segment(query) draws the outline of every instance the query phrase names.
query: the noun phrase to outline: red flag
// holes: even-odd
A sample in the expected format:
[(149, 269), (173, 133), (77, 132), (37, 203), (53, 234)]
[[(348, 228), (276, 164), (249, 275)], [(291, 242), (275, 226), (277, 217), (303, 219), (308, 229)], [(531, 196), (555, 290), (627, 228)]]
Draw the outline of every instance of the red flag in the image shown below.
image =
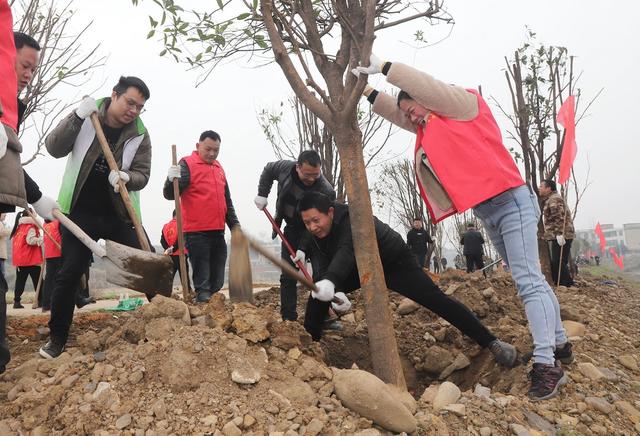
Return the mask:
[(610, 246), (609, 251), (613, 259), (613, 260), (616, 264), (621, 270), (624, 270), (624, 264), (623, 262), (624, 256), (618, 256), (617, 252), (616, 252), (615, 248), (611, 247)]
[(600, 224), (598, 221), (594, 231), (599, 238), (600, 249), (601, 253), (604, 253), (606, 245), (606, 240)]
[(572, 166), (577, 153), (577, 145), (575, 141), (575, 99), (573, 95), (570, 95), (562, 105), (557, 115), (557, 122), (565, 128), (565, 134), (559, 168), (559, 173), (558, 182), (562, 184), (566, 183), (570, 175)]

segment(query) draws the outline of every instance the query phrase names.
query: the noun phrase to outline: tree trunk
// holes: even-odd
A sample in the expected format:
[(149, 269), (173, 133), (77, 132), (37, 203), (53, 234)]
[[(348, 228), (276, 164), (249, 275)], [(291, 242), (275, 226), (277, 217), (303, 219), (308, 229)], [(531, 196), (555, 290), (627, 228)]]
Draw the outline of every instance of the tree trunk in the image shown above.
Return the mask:
[(379, 254), (373, 221), (372, 209), (362, 150), (362, 133), (356, 130), (341, 126), (337, 129), (343, 132), (334, 132), (341, 162), (341, 172), (344, 177), (349, 205), (350, 216), (354, 248), (365, 305), (365, 314), (367, 322), (371, 357), (375, 374), (386, 383), (391, 383), (406, 391), (406, 386), (399, 356), (386, 284)]

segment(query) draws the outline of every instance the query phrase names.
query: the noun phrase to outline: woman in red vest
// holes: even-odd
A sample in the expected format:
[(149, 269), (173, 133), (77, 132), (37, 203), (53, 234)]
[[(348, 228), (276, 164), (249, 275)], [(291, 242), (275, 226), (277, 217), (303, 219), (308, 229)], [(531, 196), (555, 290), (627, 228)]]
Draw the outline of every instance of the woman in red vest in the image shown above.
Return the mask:
[(568, 341), (561, 322), (559, 302), (541, 271), (538, 256), (537, 229), (540, 213), (537, 197), (524, 182), (514, 161), (502, 141), (500, 130), (486, 102), (476, 91), (446, 84), (425, 73), (401, 63), (384, 62), (372, 54), (369, 66), (353, 69), (354, 74), (384, 74), (388, 82), (401, 89), (396, 98), (367, 86), (364, 93), (376, 113), (393, 123), (416, 134), (416, 141), (413, 154), (416, 176), (421, 195), (427, 206), (433, 222), (438, 222), (449, 216), (473, 208), (474, 214), (481, 219), (496, 249), (509, 265), (520, 297), (523, 302), (534, 344), (534, 362), (531, 374), (531, 385), (528, 395), (531, 400), (544, 400), (557, 395), (559, 388), (569, 380), (561, 367), (555, 365), (556, 359), (568, 363), (572, 361), (571, 345)]
[(25, 216), (26, 212), (17, 213), (15, 224), (11, 234), (12, 244), (12, 263), (17, 268), (16, 275), (14, 295), (14, 303), (13, 307), (17, 309), (25, 307), (21, 305), (21, 299), (28, 275), (30, 276), (35, 290), (36, 289), (43, 259), (41, 246), (43, 242), (42, 234), (31, 217)]

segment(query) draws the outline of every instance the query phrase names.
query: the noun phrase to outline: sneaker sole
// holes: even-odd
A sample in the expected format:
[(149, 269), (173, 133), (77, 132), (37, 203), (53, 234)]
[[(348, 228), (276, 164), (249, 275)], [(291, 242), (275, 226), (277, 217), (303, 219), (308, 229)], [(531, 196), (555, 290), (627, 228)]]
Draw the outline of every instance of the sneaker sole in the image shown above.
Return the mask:
[(562, 386), (568, 383), (568, 378), (566, 374), (563, 374), (563, 375), (556, 385), (553, 391), (547, 395), (543, 397), (530, 397), (529, 395), (529, 400), (533, 402), (543, 401), (549, 399), (550, 399), (558, 395), (561, 386)]
[(46, 352), (41, 348), (40, 350), (39, 348), (39, 355), (44, 358), (50, 360), (55, 358), (55, 357), (51, 355)]

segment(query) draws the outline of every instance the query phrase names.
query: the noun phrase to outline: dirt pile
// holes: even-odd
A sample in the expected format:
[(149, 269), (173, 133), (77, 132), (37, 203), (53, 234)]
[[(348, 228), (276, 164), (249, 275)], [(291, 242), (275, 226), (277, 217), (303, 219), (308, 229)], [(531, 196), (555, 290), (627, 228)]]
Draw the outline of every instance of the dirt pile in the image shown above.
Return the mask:
[[(557, 290), (565, 319), (575, 322), (577, 336), (572, 339), (577, 362), (566, 367), (572, 381), (558, 398), (537, 404), (526, 401), (527, 366), (506, 370), (495, 365), (490, 354), (463, 337), (449, 324), (392, 293), (394, 320), (408, 384), (415, 400), (406, 400), (365, 376), (351, 377), (330, 367), (371, 369), (361, 295), (353, 293), (354, 311), (342, 317), (343, 331), (329, 331), (321, 343), (313, 343), (300, 324), (278, 321), (278, 293), (270, 290), (256, 296), (256, 305), (232, 304), (217, 295), (208, 305), (188, 306), (179, 301), (160, 297), (134, 313), (92, 316), (91, 322), (76, 321), (68, 349), (60, 358), (49, 362), (34, 355), (41, 342), (32, 320), (11, 320), (13, 360), (8, 371), (0, 377), (0, 434), (125, 434), (148, 435), (175, 434), (272, 435), (392, 434), (377, 424), (397, 425), (398, 412), (391, 417), (375, 415), (375, 389), (395, 397), (409, 412), (402, 424), (416, 425), (415, 434), (553, 434), (560, 429), (586, 434), (633, 434), (640, 429), (640, 329), (639, 289), (619, 283), (602, 282), (598, 279), (580, 279), (578, 288)], [(531, 344), (523, 311), (509, 276), (500, 273), (489, 278), (448, 271), (440, 280), (441, 288), (469, 306), (499, 337), (515, 344), (521, 352), (529, 352)], [(354, 391), (364, 388), (360, 407), (354, 405)], [(300, 314), (307, 299), (301, 293)], [(355, 385), (359, 379), (366, 380), (366, 386)]]

